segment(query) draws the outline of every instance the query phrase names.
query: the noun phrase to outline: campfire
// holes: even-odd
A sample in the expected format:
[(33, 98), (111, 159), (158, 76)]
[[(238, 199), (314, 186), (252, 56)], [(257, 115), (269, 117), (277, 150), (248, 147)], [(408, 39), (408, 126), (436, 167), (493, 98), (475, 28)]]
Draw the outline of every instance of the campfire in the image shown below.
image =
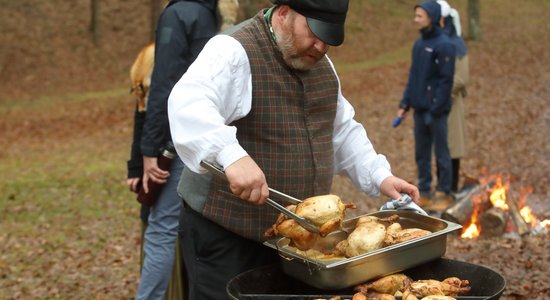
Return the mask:
[(492, 237), (495, 236), (508, 235), (517, 237), (529, 234), (534, 234), (547, 233), (550, 228), (550, 219), (540, 220), (534, 215), (531, 207), (527, 205), (527, 197), (533, 191), (529, 188), (521, 188), (518, 192), (510, 190), (510, 178), (502, 175), (494, 175), (481, 180), (476, 184), (472, 185), (460, 194), (457, 198), (455, 204), (444, 212), (441, 217), (444, 219), (463, 225), (462, 238)]

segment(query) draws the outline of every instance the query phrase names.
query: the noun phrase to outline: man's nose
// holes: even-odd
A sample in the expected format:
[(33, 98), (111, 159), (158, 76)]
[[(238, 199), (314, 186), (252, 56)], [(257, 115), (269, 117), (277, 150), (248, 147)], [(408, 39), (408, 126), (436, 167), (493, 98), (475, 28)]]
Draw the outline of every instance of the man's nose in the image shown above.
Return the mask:
[(328, 51), (329, 45), (317, 38), (314, 40), (316, 40), (314, 44), (314, 48), (319, 52), (324, 54), (325, 53)]

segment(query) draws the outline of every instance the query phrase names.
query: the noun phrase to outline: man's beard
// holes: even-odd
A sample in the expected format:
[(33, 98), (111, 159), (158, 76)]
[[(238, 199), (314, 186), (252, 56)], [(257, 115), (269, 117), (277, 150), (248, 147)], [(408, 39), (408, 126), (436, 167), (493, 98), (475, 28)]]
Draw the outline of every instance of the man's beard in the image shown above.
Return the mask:
[[(288, 66), (294, 69), (304, 71), (308, 70), (314, 67), (314, 66), (318, 60), (312, 63), (305, 60), (298, 52), (295, 45), (295, 38), (293, 34), (294, 30), (294, 20), (289, 20), (289, 25), (285, 24), (283, 30), (279, 31), (274, 29), (274, 33), (276, 38), (276, 42), (278, 47), (282, 54), (284, 60)], [(321, 57), (323, 56), (317, 55)]]

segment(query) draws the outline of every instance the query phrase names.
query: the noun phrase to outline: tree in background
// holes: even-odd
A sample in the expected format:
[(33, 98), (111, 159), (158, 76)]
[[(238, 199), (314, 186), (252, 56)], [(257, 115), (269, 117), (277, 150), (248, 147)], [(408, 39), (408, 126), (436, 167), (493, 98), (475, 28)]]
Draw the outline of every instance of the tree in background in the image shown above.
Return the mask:
[(468, 35), (469, 39), (474, 40), (481, 40), (480, 19), (480, 0), (468, 0)]
[(99, 14), (99, 4), (100, 0), (91, 0), (91, 13), (90, 30), (92, 34), (92, 38), (95, 45), (98, 45), (99, 42), (101, 37), (100, 23)]

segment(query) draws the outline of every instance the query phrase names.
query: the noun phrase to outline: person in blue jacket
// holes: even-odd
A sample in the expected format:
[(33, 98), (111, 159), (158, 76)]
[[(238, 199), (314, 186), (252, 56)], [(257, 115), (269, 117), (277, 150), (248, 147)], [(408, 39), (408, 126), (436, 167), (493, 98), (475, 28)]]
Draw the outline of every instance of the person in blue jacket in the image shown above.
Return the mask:
[[(182, 204), (181, 200), (177, 193), (177, 185), (184, 166), (183, 162), (177, 156), (172, 163), (169, 171), (164, 171), (158, 167), (157, 157), (171, 139), (167, 111), (167, 101), (172, 88), (196, 58), (208, 40), (219, 32), (221, 18), (217, 10), (218, 0), (170, 0), (159, 18), (156, 33), (154, 65), (146, 112), (136, 112), (131, 158), (128, 163), (129, 173), (128, 186), (133, 192), (138, 192), (139, 188), (149, 190), (147, 183), (149, 179), (157, 183), (165, 183), (156, 202), (150, 209), (144, 239), (144, 259), (136, 299), (164, 299), (174, 264), (179, 223), (179, 216)], [(144, 178), (138, 177), (141, 172)], [(137, 184), (141, 181), (143, 186)]]
[[(412, 49), (412, 63), (403, 97), (399, 105), (398, 116), (404, 118), (407, 111), (412, 107), (414, 111), (415, 158), (418, 170), (418, 187), (421, 193), (421, 204), (424, 208), (436, 210), (443, 210), (450, 204), (451, 180), (452, 168), (447, 139), (447, 121), (451, 106), (451, 93), (453, 82), (455, 59), (455, 47), (440, 26), (441, 6), (435, 1), (425, 1), (415, 6), (415, 24), (421, 35), (415, 42)], [(431, 161), (433, 147), (439, 168), (438, 179), (435, 196), (431, 193), (432, 175), (432, 168)]]

